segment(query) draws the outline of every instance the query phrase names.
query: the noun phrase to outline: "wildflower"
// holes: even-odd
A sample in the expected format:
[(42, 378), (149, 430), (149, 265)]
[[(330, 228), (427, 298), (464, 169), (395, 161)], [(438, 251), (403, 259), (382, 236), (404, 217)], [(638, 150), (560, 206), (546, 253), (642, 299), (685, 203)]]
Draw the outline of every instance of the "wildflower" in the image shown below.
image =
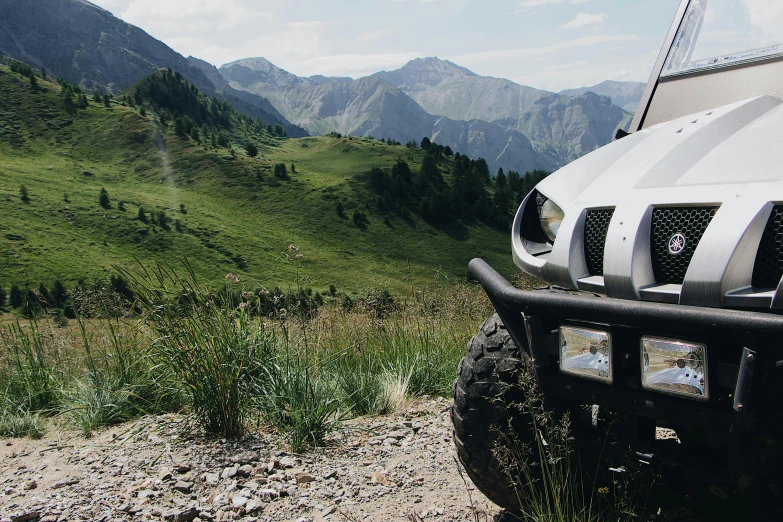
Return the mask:
[(226, 280), (231, 282), (234, 283), (239, 283), (240, 281), (240, 276), (236, 275), (232, 273), (228, 273), (225, 277)]
[(607, 487), (601, 487), (597, 490), (599, 494), (604, 495), (609, 493), (609, 488)]
[(239, 308), (246, 311), (250, 309), (250, 304), (246, 302), (244, 302), (239, 304)]
[(298, 259), (300, 259), (304, 257), (304, 254), (298, 253), (300, 254), (296, 254), (295, 258)]
[(298, 251), (299, 250), (295, 245), (291, 244), (288, 246), (288, 250), (294, 252)]

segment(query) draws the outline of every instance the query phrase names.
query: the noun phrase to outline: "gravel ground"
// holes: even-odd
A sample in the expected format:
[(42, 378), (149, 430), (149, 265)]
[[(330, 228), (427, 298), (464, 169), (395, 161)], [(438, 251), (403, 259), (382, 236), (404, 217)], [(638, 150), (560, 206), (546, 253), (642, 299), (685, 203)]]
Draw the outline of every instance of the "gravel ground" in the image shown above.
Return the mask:
[(467, 521), (484, 522), (498, 517), (498, 509), (476, 490), (456, 463), (448, 414), (449, 400), (418, 400), (399, 415), (352, 420), (328, 448), (304, 455), (289, 454), (284, 443), (275, 435), (256, 431), (238, 442), (211, 439), (190, 431), (187, 419), (177, 416), (149, 417), (100, 432), (87, 441), (77, 433), (52, 430), (42, 441), (0, 439), (0, 521), (143, 520), (224, 520), (316, 522), (321, 521), (375, 522), (399, 520)]

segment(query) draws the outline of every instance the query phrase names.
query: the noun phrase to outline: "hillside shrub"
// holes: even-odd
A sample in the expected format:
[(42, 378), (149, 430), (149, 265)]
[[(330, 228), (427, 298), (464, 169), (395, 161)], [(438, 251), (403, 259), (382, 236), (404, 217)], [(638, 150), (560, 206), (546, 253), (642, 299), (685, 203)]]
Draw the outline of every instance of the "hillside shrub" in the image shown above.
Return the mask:
[(286, 179), (288, 178), (288, 174), (286, 165), (283, 163), (276, 163), (274, 169), (274, 175), (279, 178), (282, 179)]
[(105, 209), (109, 209), (111, 208), (110, 199), (107, 190), (104, 188), (102, 188), (99, 195), (99, 205)]

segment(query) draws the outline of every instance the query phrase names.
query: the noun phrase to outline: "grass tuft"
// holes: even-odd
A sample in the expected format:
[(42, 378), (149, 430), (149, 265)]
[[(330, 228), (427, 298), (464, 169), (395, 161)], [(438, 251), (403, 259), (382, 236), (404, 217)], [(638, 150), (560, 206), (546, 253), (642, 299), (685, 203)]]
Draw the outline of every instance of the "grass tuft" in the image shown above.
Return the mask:
[[(156, 359), (169, 370), (185, 392), (192, 412), (208, 433), (229, 438), (241, 436), (252, 413), (254, 383), (272, 361), (274, 334), (266, 330), (262, 324), (252, 325), (247, 311), (242, 308), (233, 308), (230, 285), (221, 293), (214, 293), (199, 286), (191, 267), (186, 263), (187, 277), (181, 277), (170, 267), (159, 266), (132, 273), (126, 273), (139, 298), (144, 323), (155, 336), (150, 348)], [(171, 300), (172, 290), (178, 293), (177, 301)]]
[(17, 438), (27, 437), (34, 439), (40, 439), (45, 433), (43, 422), (39, 414), (21, 410), (15, 411), (3, 411), (0, 417), (0, 437)]

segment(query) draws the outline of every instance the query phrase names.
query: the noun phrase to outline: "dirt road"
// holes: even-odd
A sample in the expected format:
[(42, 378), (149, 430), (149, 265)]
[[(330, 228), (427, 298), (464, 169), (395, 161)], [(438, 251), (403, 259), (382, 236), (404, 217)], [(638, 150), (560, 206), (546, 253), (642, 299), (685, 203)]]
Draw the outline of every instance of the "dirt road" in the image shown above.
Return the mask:
[(471, 521), (490, 521), (499, 510), (462, 478), (453, 450), (447, 399), (417, 401), (398, 415), (352, 420), (329, 448), (305, 455), (287, 454), (285, 444), (276, 436), (258, 429), (238, 442), (217, 441), (191, 431), (185, 418), (178, 416), (151, 417), (105, 430), (86, 440), (77, 433), (52, 430), (40, 441), (0, 439), (0, 521), (131, 520), (225, 520), (314, 522), (319, 521), (377, 522), (398, 520)]

